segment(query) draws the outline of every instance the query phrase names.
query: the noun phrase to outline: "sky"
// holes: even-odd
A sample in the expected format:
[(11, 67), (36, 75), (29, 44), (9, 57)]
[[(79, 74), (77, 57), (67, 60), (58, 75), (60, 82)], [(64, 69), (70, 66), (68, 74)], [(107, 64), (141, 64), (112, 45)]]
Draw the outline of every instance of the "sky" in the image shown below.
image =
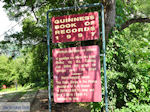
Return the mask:
[(10, 21), (4, 9), (2, 8), (4, 4), (0, 1), (0, 41), (4, 39), (4, 33), (6, 32), (14, 26), (16, 27), (13, 28), (13, 32), (20, 31), (21, 31), (21, 27), (19, 25), (15, 25), (18, 23), (14, 21)]

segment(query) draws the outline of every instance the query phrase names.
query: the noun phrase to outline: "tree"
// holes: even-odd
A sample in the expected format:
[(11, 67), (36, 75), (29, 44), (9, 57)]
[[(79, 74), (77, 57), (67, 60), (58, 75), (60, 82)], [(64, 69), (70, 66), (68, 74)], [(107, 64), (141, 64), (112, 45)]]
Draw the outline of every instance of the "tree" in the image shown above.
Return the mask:
[(2, 87), (3, 84), (7, 84), (6, 85), (8, 84), (6, 76), (10, 73), (10, 70), (8, 65), (7, 67), (8, 61), (9, 61), (7, 57), (3, 55), (1, 55), (0, 58), (0, 78), (1, 76), (0, 81), (1, 79), (0, 83), (0, 87)]

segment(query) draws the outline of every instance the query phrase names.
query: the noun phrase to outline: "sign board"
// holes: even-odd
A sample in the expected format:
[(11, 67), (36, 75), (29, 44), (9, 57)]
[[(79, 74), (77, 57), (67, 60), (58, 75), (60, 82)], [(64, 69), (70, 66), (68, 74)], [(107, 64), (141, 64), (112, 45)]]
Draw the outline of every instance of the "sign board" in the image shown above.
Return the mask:
[(100, 69), (100, 64), (99, 47), (96, 45), (92, 46), (76, 47), (69, 48), (59, 49), (53, 49), (53, 71), (54, 91), (54, 102), (60, 103), (67, 102), (100, 102), (102, 98), (101, 90)]
[(99, 37), (99, 21), (98, 12), (89, 12), (91, 13), (79, 14), (69, 15), (57, 17), (52, 17), (52, 28), (53, 40), (52, 38), (53, 43), (67, 42), (76, 41), (91, 40), (98, 39)]

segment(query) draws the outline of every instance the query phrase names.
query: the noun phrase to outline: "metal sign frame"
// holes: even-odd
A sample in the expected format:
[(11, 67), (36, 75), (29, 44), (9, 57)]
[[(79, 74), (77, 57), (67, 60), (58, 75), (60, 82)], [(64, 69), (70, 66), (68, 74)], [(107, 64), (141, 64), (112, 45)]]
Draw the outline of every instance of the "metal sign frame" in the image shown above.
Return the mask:
[(63, 11), (78, 9), (85, 8), (89, 8), (101, 6), (101, 10), (102, 26), (102, 36), (103, 50), (103, 54), (100, 56), (103, 56), (103, 60), (104, 74), (105, 91), (105, 111), (108, 112), (108, 103), (107, 88), (107, 81), (106, 66), (106, 51), (105, 36), (105, 31), (104, 16), (104, 8), (103, 4), (99, 3), (93, 3), (95, 4), (82, 5), (77, 7), (75, 6), (69, 7), (57, 8), (53, 8), (47, 11), (47, 39), (48, 55), (48, 83), (49, 87), (48, 85), (49, 97), (49, 112), (51, 112), (51, 75), (50, 66), (51, 68), (50, 61), (51, 60), (50, 53), (50, 21), (49, 14), (50, 12)]

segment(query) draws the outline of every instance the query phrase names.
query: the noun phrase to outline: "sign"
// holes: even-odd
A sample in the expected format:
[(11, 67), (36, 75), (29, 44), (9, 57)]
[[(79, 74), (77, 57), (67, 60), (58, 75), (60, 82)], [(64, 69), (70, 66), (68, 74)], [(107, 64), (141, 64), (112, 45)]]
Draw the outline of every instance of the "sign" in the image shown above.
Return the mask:
[(92, 12), (88, 13), (82, 14), (69, 15), (57, 17), (52, 17), (52, 28), (53, 40), (52, 38), (53, 43), (67, 42), (76, 41), (91, 40), (98, 39), (99, 37), (99, 25), (98, 12)]
[(54, 102), (60, 103), (67, 102), (100, 102), (102, 98), (101, 90), (100, 71), (100, 64), (99, 47), (96, 45), (92, 46), (76, 47), (69, 48), (59, 49), (53, 49), (53, 71), (54, 91)]

